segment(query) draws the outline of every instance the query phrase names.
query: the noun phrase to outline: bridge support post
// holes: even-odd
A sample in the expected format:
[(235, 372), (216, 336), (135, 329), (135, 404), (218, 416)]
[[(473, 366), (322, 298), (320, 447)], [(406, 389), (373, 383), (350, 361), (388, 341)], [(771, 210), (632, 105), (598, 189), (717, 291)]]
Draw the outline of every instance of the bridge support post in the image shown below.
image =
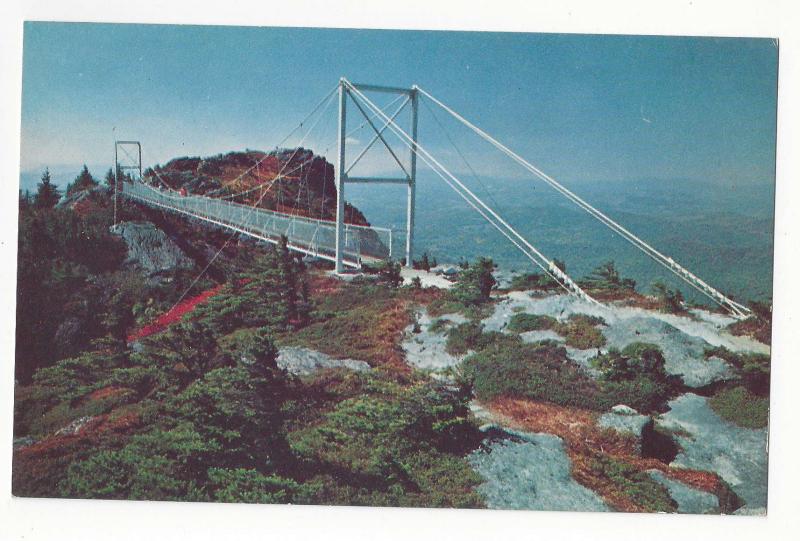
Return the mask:
[(416, 144), (417, 140), (418, 118), (418, 93), (416, 85), (413, 85), (410, 96), (412, 111), (411, 127), (412, 145), (410, 152), (410, 171), (408, 183), (407, 214), (407, 229), (405, 256), (405, 263), (408, 268), (413, 268), (413, 262), (414, 227), (415, 211), (416, 170), (417, 162)]
[(113, 206), (113, 224), (115, 227), (117, 223), (118, 201), (119, 173), (119, 171), (118, 143), (115, 140), (115, 157), (114, 161), (115, 165), (114, 169)]
[(344, 224), (345, 204), (345, 196), (344, 192), (345, 176), (346, 122), (346, 105), (347, 91), (344, 80), (340, 80), (339, 87), (339, 121), (337, 167), (336, 178), (337, 200), (335, 242), (335, 271), (338, 275), (344, 271), (343, 255), (344, 247), (344, 238), (345, 228)]
[[(119, 141), (115, 140), (115, 157), (113, 194), (114, 200), (114, 216), (113, 214), (114, 225), (116, 225), (118, 218), (118, 193), (123, 185), (125, 178), (132, 178), (126, 171), (133, 171), (138, 173), (138, 179), (142, 180), (142, 158), (141, 145), (139, 141)], [(128, 159), (121, 164), (119, 152), (121, 149)], [(135, 153), (131, 154), (126, 148), (136, 147)], [(124, 178), (119, 178), (121, 173)]]

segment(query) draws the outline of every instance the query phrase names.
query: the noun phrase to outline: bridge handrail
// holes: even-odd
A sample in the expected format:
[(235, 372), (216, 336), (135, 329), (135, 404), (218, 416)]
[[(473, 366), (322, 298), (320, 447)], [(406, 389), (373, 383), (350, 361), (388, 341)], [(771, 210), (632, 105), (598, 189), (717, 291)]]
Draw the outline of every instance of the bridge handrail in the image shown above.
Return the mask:
[[(137, 183), (129, 189), (120, 191), (125, 196), (135, 198), (147, 204), (153, 205), (184, 214), (207, 222), (222, 226), (274, 243), (280, 235), (286, 235), (289, 239), (290, 248), (311, 255), (331, 260), (335, 259), (333, 245), (329, 246), (324, 242), (320, 242), (320, 231), (327, 231), (330, 236), (335, 230), (335, 223), (323, 220), (313, 219), (279, 212), (268, 209), (261, 209), (218, 199), (194, 195), (188, 196), (172, 196), (142, 183)], [(360, 231), (382, 231), (388, 233), (389, 248), (391, 255), (392, 229), (347, 224), (346, 234), (347, 238), (345, 252), (348, 266), (360, 267), (362, 259), (371, 260), (378, 260), (382, 257), (378, 255), (362, 254), (362, 238)], [(243, 216), (238, 222), (235, 215), (225, 215), (231, 209), (237, 214), (241, 211)], [(297, 233), (296, 226), (300, 226), (305, 233)], [(275, 228), (275, 219), (279, 220), (281, 227)], [(273, 224), (272, 230), (267, 224), (270, 220)], [(243, 218), (246, 211), (248, 218)], [(150, 190), (144, 191), (143, 186)]]
[[(176, 195), (171, 195), (141, 182), (140, 184), (150, 189), (154, 192), (165, 198), (183, 201), (189, 199), (213, 201), (215, 204), (234, 205), (238, 207), (243, 207), (256, 212), (276, 215), (310, 223), (315, 223), (335, 226), (334, 220), (326, 220), (298, 215), (284, 213), (275, 210), (256, 207), (218, 198), (211, 197), (200, 194), (187, 194), (186, 196)], [(377, 226), (346, 223), (345, 226), (349, 228), (378, 231), (393, 234), (394, 229)]]

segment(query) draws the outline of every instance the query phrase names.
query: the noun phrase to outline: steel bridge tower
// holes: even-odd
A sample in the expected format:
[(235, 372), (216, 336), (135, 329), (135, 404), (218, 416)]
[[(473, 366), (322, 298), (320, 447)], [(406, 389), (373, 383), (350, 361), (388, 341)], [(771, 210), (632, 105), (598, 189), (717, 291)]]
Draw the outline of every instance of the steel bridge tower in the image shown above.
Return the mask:
[[(338, 88), (339, 102), (338, 148), (335, 184), (337, 191), (336, 231), (335, 242), (335, 273), (344, 273), (343, 255), (345, 244), (345, 226), (344, 222), (345, 206), (345, 184), (352, 183), (375, 184), (405, 184), (407, 188), (405, 265), (411, 268), (413, 260), (417, 151), (418, 103), (419, 92), (416, 84), (409, 89), (365, 84), (351, 83), (341, 77)], [(411, 106), (411, 131), (412, 145), (410, 149), (409, 166), (407, 170), (398, 155), (383, 135), (389, 124), (388, 122), (379, 128), (364, 108), (352, 95), (348, 85), (362, 92), (395, 94), (400, 96), (405, 95)], [(395, 177), (351, 176), (349, 172), (355, 164), (378, 139), (382, 143), (394, 159), (403, 174)], [(348, 97), (375, 133), (373, 139), (348, 168), (346, 164), (347, 154), (347, 113)]]

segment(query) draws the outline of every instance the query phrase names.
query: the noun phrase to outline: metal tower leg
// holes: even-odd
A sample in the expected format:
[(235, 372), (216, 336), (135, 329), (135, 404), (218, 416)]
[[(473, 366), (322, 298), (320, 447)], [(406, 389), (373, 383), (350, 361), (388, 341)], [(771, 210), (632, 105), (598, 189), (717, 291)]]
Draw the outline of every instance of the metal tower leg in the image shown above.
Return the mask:
[(115, 139), (115, 156), (114, 165), (115, 163), (114, 172), (114, 181), (113, 192), (114, 200), (113, 221), (113, 225), (117, 225), (118, 189), (119, 181), (118, 174), (119, 170), (118, 149), (118, 144)]
[(344, 232), (345, 196), (344, 192), (345, 164), (346, 112), (346, 103), (347, 91), (343, 81), (340, 81), (339, 88), (339, 123), (338, 146), (338, 158), (336, 179), (337, 199), (336, 222), (335, 249), (335, 272), (338, 274), (344, 271), (343, 257), (344, 245)]
[(415, 213), (416, 170), (417, 162), (416, 146), (417, 138), (418, 116), (418, 93), (415, 85), (412, 89), (411, 95), (412, 115), (412, 127), (411, 125), (412, 146), (410, 158), (410, 175), (408, 185), (407, 210), (407, 228), (405, 258), (406, 267), (413, 268), (413, 262), (414, 225)]

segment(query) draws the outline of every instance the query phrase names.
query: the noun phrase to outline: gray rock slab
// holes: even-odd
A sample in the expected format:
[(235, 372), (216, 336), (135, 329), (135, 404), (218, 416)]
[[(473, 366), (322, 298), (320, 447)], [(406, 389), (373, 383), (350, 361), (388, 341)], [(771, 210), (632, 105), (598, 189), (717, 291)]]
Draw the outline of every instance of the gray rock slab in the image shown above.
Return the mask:
[(624, 434), (630, 434), (641, 440), (643, 431), (647, 425), (651, 423), (651, 417), (639, 414), (634, 410), (633, 414), (626, 413), (610, 412), (601, 415), (598, 421), (598, 426), (602, 428), (610, 428)]
[[(715, 472), (721, 476), (746, 503), (749, 508), (767, 507), (767, 429), (751, 429), (739, 427), (719, 417), (709, 406), (706, 398), (689, 392), (669, 402), (669, 411), (661, 415), (656, 421), (657, 425), (680, 432), (675, 439), (682, 449), (671, 465)], [(680, 434), (685, 432), (689, 437)]]
[(535, 296), (527, 292), (511, 292), (506, 295), (507, 301), (528, 313), (540, 315), (549, 315), (565, 321), (570, 315), (579, 313), (602, 317), (610, 327), (619, 321), (634, 318), (646, 317), (667, 323), (682, 333), (702, 340), (713, 346), (723, 346), (733, 351), (769, 353), (771, 348), (748, 337), (730, 335), (724, 328), (732, 322), (731, 318), (703, 310), (692, 310), (692, 316), (670, 314), (647, 310), (641, 308), (603, 304), (593, 304), (572, 296), (560, 294), (555, 295)]
[(365, 371), (370, 369), (369, 364), (361, 360), (345, 359), (337, 359), (321, 352), (301, 347), (286, 347), (280, 349), (277, 361), (279, 368), (283, 369), (295, 375), (309, 375), (321, 369), (336, 368), (345, 368), (357, 371)]
[(444, 315), (439, 318), (431, 318), (424, 308), (418, 312), (416, 321), (419, 326), (419, 332), (413, 332), (414, 326), (410, 326), (405, 329), (405, 338), (401, 345), (405, 353), (406, 362), (419, 369), (438, 370), (446, 369), (457, 365), (462, 362), (466, 355), (453, 356), (445, 350), (447, 338), (445, 332), (434, 332), (430, 330), (432, 323), (437, 319), (444, 319), (456, 325), (466, 322), (466, 318), (459, 314), (450, 314)]
[(563, 441), (556, 436), (545, 434), (534, 434), (506, 431), (499, 436), (487, 438), (482, 446), (468, 457), (471, 465), (486, 481), (477, 488), (491, 509), (515, 509), (565, 511), (609, 511), (608, 507), (596, 493), (576, 482), (570, 475), (570, 460), (565, 451)]
[(595, 378), (600, 376), (602, 373), (591, 365), (591, 360), (603, 351), (597, 348), (583, 350), (568, 346), (565, 346), (568, 358), (580, 366), (590, 375)]
[(126, 263), (137, 266), (150, 275), (171, 271), (180, 268), (191, 268), (194, 264), (172, 240), (160, 229), (150, 222), (123, 222), (111, 227), (111, 232), (120, 236), (125, 242), (128, 249)]
[(655, 480), (666, 487), (671, 497), (678, 505), (678, 513), (699, 514), (719, 513), (719, 501), (716, 495), (705, 492), (677, 481), (666, 476), (661, 472), (657, 470), (648, 470), (649, 475)]
[(535, 330), (521, 333), (520, 334), (521, 339), (525, 342), (532, 343), (547, 340), (551, 340), (559, 342), (564, 342), (564, 338), (552, 330)]

